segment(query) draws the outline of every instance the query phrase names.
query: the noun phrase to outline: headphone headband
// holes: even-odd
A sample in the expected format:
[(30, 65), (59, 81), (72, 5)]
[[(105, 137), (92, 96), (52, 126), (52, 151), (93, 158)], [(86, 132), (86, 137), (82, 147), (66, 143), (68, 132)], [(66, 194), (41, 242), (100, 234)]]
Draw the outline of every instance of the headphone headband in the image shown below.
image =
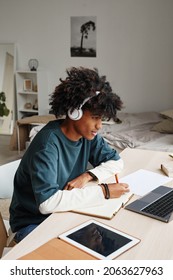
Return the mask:
[[(96, 96), (94, 96), (90, 96), (92, 97), (89, 97), (85, 99), (84, 100), (82, 104), (80, 105), (79, 109), (81, 109), (84, 105), (86, 103), (91, 99), (94, 97)], [(97, 96), (100, 92), (101, 91), (96, 91), (96, 95)]]

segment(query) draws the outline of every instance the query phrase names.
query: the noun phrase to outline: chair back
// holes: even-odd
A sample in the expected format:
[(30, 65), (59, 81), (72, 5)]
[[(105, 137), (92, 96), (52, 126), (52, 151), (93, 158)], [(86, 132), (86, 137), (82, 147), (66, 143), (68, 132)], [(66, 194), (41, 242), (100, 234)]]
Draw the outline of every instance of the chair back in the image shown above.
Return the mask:
[(0, 214), (0, 238), (1, 236), (0, 241), (0, 258), (1, 258), (4, 248), (7, 244), (7, 234), (5, 226), (2, 218), (1, 213)]
[(18, 167), (20, 163), (21, 159), (19, 159), (5, 164), (0, 166), (0, 198), (7, 199), (5, 198), (10, 198), (12, 197), (13, 189), (13, 182), (14, 176)]

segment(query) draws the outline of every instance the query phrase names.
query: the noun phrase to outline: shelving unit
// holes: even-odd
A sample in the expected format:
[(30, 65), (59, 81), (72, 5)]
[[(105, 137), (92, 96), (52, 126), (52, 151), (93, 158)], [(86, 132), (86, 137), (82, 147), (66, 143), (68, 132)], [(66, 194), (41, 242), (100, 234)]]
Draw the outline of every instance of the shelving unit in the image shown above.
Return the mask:
[(30, 116), (35, 115), (47, 114), (48, 112), (46, 108), (48, 107), (47, 101), (48, 97), (47, 86), (47, 79), (46, 74), (45, 72), (35, 71), (17, 71), (16, 74), (16, 89), (17, 99), (16, 97), (17, 103), (17, 118), (19, 119)]

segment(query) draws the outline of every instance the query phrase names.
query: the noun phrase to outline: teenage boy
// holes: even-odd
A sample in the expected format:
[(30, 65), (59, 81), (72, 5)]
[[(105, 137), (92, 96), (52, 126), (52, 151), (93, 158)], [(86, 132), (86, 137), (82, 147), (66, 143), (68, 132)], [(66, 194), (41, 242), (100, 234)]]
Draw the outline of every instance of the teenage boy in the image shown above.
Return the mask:
[[(104, 118), (116, 120), (116, 116), (117, 110), (121, 110), (122, 106), (122, 102), (119, 96), (113, 92), (111, 87), (105, 76), (99, 76), (98, 71), (81, 67), (77, 68), (73, 67), (67, 71), (67, 76), (64, 80), (60, 78), (60, 83), (52, 94), (50, 100), (51, 109), (57, 119), (50, 122), (42, 128), (34, 138), (23, 157), (14, 178), (14, 191), (10, 208), (10, 223), (12, 231), (16, 232), (15, 241), (18, 242), (21, 240), (53, 212), (68, 211), (82, 207), (90, 207), (104, 203), (105, 199), (120, 197), (124, 193), (129, 191), (128, 185), (124, 183), (101, 184), (104, 180), (120, 172), (123, 168), (123, 162), (116, 150), (112, 149), (98, 133), (102, 126), (102, 118)], [(90, 180), (94, 180), (98, 183), (91, 186), (85, 186)], [(87, 171), (88, 162), (94, 167)]]

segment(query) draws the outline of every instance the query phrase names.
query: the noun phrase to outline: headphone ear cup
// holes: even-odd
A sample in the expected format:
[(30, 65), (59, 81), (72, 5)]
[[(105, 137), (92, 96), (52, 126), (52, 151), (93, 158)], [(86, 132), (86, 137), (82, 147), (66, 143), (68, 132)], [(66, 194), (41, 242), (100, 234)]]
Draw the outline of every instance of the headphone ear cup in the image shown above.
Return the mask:
[(71, 109), (69, 109), (68, 112), (68, 117), (72, 120), (78, 120), (82, 118), (83, 114), (83, 113), (82, 109), (74, 109), (71, 113)]

